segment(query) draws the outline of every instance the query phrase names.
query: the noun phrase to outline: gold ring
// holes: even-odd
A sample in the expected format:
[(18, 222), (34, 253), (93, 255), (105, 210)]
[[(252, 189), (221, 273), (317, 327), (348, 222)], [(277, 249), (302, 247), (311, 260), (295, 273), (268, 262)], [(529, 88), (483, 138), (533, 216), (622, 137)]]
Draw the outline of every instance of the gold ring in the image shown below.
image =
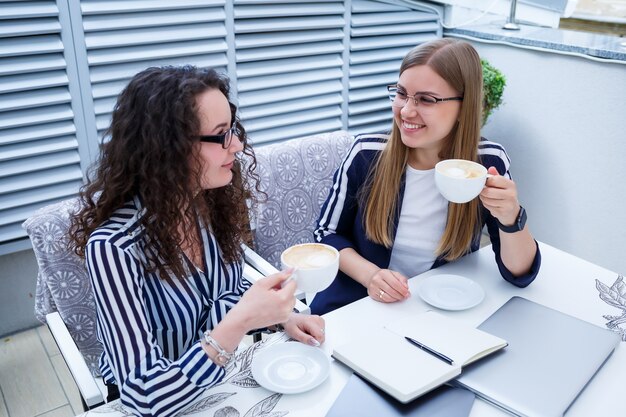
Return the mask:
[(379, 298), (382, 299), (383, 299), (383, 297), (385, 294), (386, 293), (382, 290), (380, 290), (379, 294)]

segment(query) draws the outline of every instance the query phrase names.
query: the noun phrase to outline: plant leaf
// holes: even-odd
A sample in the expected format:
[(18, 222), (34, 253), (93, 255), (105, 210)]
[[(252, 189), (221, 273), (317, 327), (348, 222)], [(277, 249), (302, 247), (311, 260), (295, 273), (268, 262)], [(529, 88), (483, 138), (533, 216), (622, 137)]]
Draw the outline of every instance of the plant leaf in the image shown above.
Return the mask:
[(253, 377), (250, 369), (246, 369), (246, 370), (239, 373), (230, 379), (229, 382), (234, 385), (245, 388), (256, 388), (260, 386), (256, 380)]
[(283, 394), (276, 393), (261, 401), (252, 407), (243, 417), (266, 417), (273, 409), (281, 398)]
[(224, 393), (219, 393), (213, 394), (194, 403), (189, 407), (185, 409), (177, 415), (183, 415), (197, 413), (201, 412), (214, 407), (218, 405), (236, 393), (232, 392), (233, 393), (222, 392)]
[(621, 309), (626, 310), (626, 285), (623, 281), (623, 276), (620, 275), (614, 283), (609, 287), (603, 283), (596, 279), (596, 287), (600, 293), (600, 298), (604, 301), (613, 306)]

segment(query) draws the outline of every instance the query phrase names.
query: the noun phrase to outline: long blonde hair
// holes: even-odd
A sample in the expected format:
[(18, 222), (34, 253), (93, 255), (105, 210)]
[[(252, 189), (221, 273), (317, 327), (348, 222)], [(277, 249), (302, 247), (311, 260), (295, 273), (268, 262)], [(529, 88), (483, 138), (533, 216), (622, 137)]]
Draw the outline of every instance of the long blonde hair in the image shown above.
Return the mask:
[[(463, 97), (458, 122), (443, 145), (439, 155), (440, 159), (464, 159), (478, 162), (478, 143), (480, 139), (480, 124), (482, 108), (482, 70), (479, 55), (469, 43), (446, 38), (419, 45), (408, 52), (401, 64), (400, 74), (412, 67), (426, 64), (440, 76)], [(399, 129), (394, 120), (389, 139), (367, 181), (368, 185), (364, 190), (369, 190), (369, 195), (361, 195), (366, 202), (364, 224), (367, 236), (372, 241), (391, 249), (393, 242), (393, 219), (399, 215), (399, 196), (401, 181), (408, 162), (409, 148), (402, 142)], [(436, 252), (438, 256), (450, 261), (458, 258), (469, 252), (473, 236), (481, 226), (478, 198), (467, 203), (461, 204), (449, 203), (446, 226)]]

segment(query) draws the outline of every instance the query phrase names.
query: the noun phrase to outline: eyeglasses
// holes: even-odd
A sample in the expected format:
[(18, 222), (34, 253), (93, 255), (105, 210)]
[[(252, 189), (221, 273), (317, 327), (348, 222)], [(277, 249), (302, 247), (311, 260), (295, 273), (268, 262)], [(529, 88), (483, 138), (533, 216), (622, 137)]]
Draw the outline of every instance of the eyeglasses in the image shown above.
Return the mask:
[(392, 106), (400, 108), (404, 107), (408, 102), (409, 98), (413, 100), (415, 106), (419, 106), (422, 112), (429, 112), (435, 109), (436, 105), (441, 102), (452, 101), (462, 101), (464, 97), (458, 97), (438, 98), (429, 94), (421, 93), (413, 95), (409, 95), (402, 89), (395, 85), (389, 85), (387, 87)]
[(229, 129), (222, 134), (218, 135), (207, 135), (199, 136), (199, 140), (202, 142), (215, 143), (221, 144), (224, 149), (228, 149), (231, 145), (233, 136), (236, 136), (237, 132), (236, 125), (234, 122)]

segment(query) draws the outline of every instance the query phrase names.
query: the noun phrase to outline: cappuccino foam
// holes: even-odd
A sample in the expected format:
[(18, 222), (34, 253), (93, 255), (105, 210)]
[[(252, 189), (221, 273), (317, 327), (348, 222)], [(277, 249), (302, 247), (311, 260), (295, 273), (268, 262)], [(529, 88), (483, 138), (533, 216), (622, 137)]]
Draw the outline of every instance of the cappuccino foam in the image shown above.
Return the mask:
[(459, 165), (457, 166), (448, 166), (442, 169), (442, 173), (448, 176), (455, 178), (475, 178), (480, 177), (481, 173), (464, 166)]
[(306, 244), (292, 247), (283, 254), (284, 263), (290, 266), (305, 269), (314, 269), (323, 267), (334, 262), (336, 258), (336, 253), (324, 246), (313, 244)]

